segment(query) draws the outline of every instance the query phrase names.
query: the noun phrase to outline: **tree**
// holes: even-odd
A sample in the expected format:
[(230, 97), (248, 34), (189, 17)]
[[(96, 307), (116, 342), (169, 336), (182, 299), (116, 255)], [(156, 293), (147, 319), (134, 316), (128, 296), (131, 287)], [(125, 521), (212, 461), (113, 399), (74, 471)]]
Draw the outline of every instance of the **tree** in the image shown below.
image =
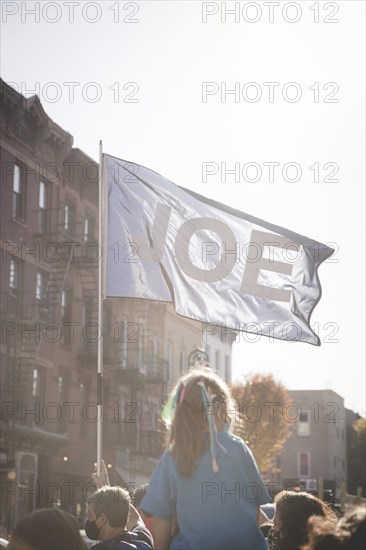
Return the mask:
[(246, 378), (243, 383), (232, 386), (232, 394), (237, 403), (239, 414), (235, 416), (237, 421), (233, 431), (248, 443), (254, 455), (260, 470), (263, 474), (271, 467), (276, 456), (282, 448), (285, 442), (290, 435), (293, 424), (289, 419), (288, 406), (292, 401), (285, 387), (270, 375), (255, 374)]

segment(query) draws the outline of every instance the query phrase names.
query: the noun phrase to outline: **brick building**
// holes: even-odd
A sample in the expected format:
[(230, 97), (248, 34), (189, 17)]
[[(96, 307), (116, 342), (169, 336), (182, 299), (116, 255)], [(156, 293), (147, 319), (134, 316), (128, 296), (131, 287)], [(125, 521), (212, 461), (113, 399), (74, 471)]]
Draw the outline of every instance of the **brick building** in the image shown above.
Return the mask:
[[(96, 241), (98, 232), (98, 164), (74, 146), (72, 136), (51, 120), (45, 112), (37, 96), (26, 98), (1, 81), (1, 96), (3, 108), (1, 127), (1, 292), (0, 299), (2, 320), (1, 361), (1, 398), (2, 404), (0, 470), (4, 512), (1, 518), (1, 531), (7, 532), (25, 515), (36, 508), (56, 505), (68, 509), (82, 520), (85, 512), (85, 497), (96, 455), (96, 367), (97, 339), (101, 336), (97, 316), (97, 288), (99, 249)], [(136, 484), (147, 481), (162, 451), (164, 431), (160, 418), (162, 404), (172, 384), (187, 367), (191, 351), (202, 345), (202, 324), (176, 315), (171, 305), (128, 299), (104, 300), (103, 339), (104, 385), (103, 456), (110, 470), (111, 479), (122, 484)], [(217, 367), (230, 383), (232, 339), (224, 344), (225, 366)]]

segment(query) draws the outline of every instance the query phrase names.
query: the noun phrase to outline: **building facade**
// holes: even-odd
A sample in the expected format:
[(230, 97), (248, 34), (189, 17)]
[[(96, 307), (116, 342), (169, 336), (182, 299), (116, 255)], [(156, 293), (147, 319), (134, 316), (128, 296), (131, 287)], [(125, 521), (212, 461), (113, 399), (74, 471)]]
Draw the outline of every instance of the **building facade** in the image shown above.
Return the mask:
[(286, 410), (286, 419), (295, 426), (291, 435), (287, 440), (277, 461), (277, 476), (274, 480), (284, 487), (297, 483), (309, 490), (318, 491), (318, 481), (322, 478), (325, 488), (331, 490), (336, 496), (340, 481), (347, 481), (347, 445), (346, 422), (346, 411), (343, 398), (331, 390), (300, 390), (288, 392), (294, 404)]
[[(47, 116), (37, 96), (26, 98), (1, 81), (3, 111), (1, 133), (1, 291), (0, 298), (2, 322), (1, 359), (1, 399), (2, 403), (0, 469), (4, 513), (1, 517), (1, 532), (9, 532), (17, 521), (36, 508), (59, 505), (84, 520), (86, 494), (91, 489), (90, 478), (96, 455), (97, 396), (96, 371), (98, 337), (103, 339), (104, 384), (103, 389), (103, 454), (112, 481), (132, 487), (148, 480), (162, 451), (165, 434), (160, 418), (162, 405), (175, 381), (187, 369), (191, 351), (203, 345), (201, 323), (179, 317), (169, 304), (130, 299), (103, 300), (103, 331), (98, 323), (97, 306), (98, 264), (100, 257), (98, 242), (98, 164), (73, 145), (73, 138)], [(219, 371), (230, 383), (231, 367), (219, 367)], [(227, 343), (224, 354), (230, 356), (231, 343)]]

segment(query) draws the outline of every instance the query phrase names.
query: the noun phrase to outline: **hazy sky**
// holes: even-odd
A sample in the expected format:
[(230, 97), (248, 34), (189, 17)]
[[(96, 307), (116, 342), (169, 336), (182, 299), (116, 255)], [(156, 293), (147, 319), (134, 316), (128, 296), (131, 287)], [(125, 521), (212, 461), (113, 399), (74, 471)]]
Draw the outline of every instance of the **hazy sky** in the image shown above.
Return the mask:
[[(252, 343), (244, 332), (232, 351), (235, 377), (252, 372), (272, 372), (290, 389), (332, 389), (344, 397), (346, 406), (365, 414), (364, 341), (364, 113), (364, 1), (332, 2), (200, 2), (196, 1), (132, 2), (2, 2), (2, 78), (28, 96), (37, 93), (51, 118), (74, 136), (74, 145), (98, 160), (98, 141), (102, 139), (105, 152), (150, 167), (178, 184), (253, 215), (334, 246), (336, 254), (318, 269), (324, 295), (311, 316), (323, 343), (320, 348), (305, 344), (261, 339)], [(203, 174), (204, 163), (211, 163), (212, 174)], [(224, 175), (236, 166), (240, 172)], [(277, 163), (271, 176), (269, 163)]]

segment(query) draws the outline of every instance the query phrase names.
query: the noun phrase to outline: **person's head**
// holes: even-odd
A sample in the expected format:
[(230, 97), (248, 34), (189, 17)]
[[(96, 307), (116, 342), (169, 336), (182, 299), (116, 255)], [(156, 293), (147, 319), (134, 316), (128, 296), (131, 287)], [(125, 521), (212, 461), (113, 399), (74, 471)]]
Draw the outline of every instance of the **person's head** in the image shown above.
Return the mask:
[(148, 488), (148, 484), (145, 484), (138, 487), (130, 493), (132, 504), (138, 509), (140, 508), (140, 504), (146, 493)]
[[(235, 413), (235, 405), (225, 382), (209, 368), (191, 369), (181, 377), (172, 392), (170, 398), (175, 405), (170, 433), (168, 439), (167, 448), (172, 454), (178, 466), (179, 471), (182, 475), (189, 476), (193, 473), (198, 461), (205, 449), (205, 441), (201, 434), (208, 431), (208, 422), (213, 421), (217, 430), (222, 430), (225, 425), (230, 424), (232, 419), (230, 415)], [(204, 395), (208, 396), (210, 403), (205, 399)]]
[(138, 511), (146, 526), (152, 535), (153, 533), (153, 515), (143, 510), (140, 506), (141, 502), (144, 497), (146, 493), (148, 488), (148, 484), (144, 484), (136, 488), (134, 491), (130, 492), (131, 500), (133, 505)]
[(308, 524), (308, 534), (309, 542), (301, 550), (364, 550), (366, 547), (366, 508), (358, 507), (350, 512), (340, 519), (336, 525), (328, 520), (327, 518), (315, 517), (310, 518)]
[(336, 516), (330, 507), (325, 503), (310, 493), (294, 491), (281, 491), (275, 498), (276, 509), (273, 521), (273, 528), (269, 534), (270, 548), (274, 550), (297, 550), (307, 542), (307, 521), (312, 515), (325, 517), (334, 522), (336, 521)]
[(131, 499), (128, 491), (117, 486), (106, 486), (99, 489), (88, 497), (87, 501), (88, 515), (88, 519), (85, 525), (85, 529), (87, 536), (93, 540), (105, 540), (124, 531), (127, 523)]
[(88, 550), (80, 535), (78, 523), (76, 519), (70, 514), (61, 509), (55, 508), (37, 510), (19, 522), (16, 526), (12, 534), (6, 550), (64, 550), (68, 548), (75, 550)]

